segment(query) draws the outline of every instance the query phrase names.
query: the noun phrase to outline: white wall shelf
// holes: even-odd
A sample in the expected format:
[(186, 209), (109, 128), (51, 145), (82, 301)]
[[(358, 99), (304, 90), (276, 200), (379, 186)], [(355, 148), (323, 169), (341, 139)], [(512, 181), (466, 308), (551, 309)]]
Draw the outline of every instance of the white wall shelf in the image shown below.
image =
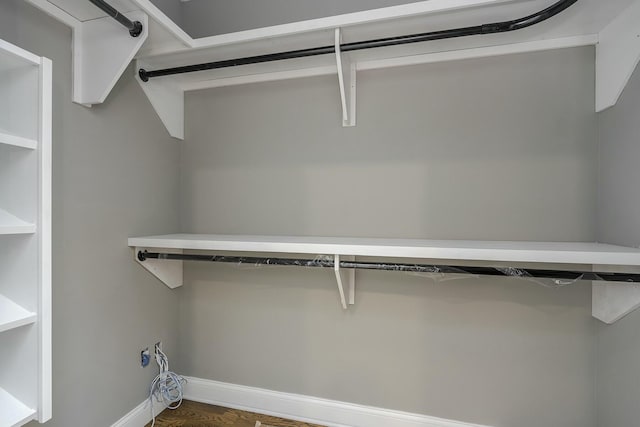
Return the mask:
[(0, 333), (4, 331), (34, 323), (37, 318), (37, 314), (29, 311), (20, 306), (4, 296), (0, 295)]
[(423, 259), (563, 264), (614, 265), (640, 266), (640, 249), (597, 243), (582, 243), (491, 241), (437, 240), (356, 238), (270, 236), (217, 235), (197, 234), (171, 234), (169, 235), (129, 238), (129, 246), (134, 247), (192, 250), (254, 252), (310, 254), (330, 254), (376, 257), (418, 258)]
[(4, 132), (0, 128), (0, 144), (2, 144), (19, 147), (30, 149), (35, 149), (37, 146), (37, 140), (28, 138), (25, 138)]
[(21, 426), (36, 418), (36, 411), (28, 407), (21, 402), (6, 391), (0, 388), (0, 413), (2, 418), (0, 418), (0, 426), (5, 427), (16, 427)]
[(0, 210), (0, 235), (7, 234), (32, 234), (36, 232), (36, 225), (32, 223), (29, 223), (18, 218), (1, 209)]
[(51, 170), (51, 137), (52, 63), (46, 58), (38, 57), (0, 39), (0, 144), (0, 427), (16, 427), (33, 420), (43, 423), (51, 418)]
[[(640, 249), (599, 243), (565, 242), (483, 241), (351, 238), (275, 236), (210, 235), (202, 234), (172, 234), (168, 235), (129, 238), (128, 245), (135, 248), (136, 260), (170, 288), (180, 287), (183, 282), (183, 261), (154, 259), (138, 260), (136, 252), (147, 250), (164, 250), (170, 253), (182, 253), (186, 251), (248, 252), (265, 253), (319, 255), (332, 256), (338, 265), (340, 258), (353, 260), (357, 257), (396, 258), (408, 258), (441, 261), (452, 263), (467, 261), (490, 263), (501, 263), (576, 264), (588, 266), (585, 271), (589, 271), (592, 266), (608, 269), (640, 267)], [(640, 286), (633, 284), (608, 283), (604, 286), (601, 282), (594, 286), (593, 315), (602, 321), (612, 323), (640, 306)], [(354, 302), (355, 278), (352, 274), (344, 280), (336, 267), (336, 278), (343, 308)], [(349, 295), (344, 291), (343, 281), (349, 284)], [(606, 291), (601, 288), (607, 286)]]
[[(194, 39), (166, 16), (149, 0), (113, 0), (112, 4), (133, 18), (148, 19), (148, 36), (143, 45), (126, 40), (126, 29), (108, 23), (109, 18), (94, 6), (80, 0), (28, 0), (33, 4), (74, 28), (74, 101), (85, 104), (102, 103), (133, 55), (138, 59), (136, 68), (159, 69), (334, 44), (337, 30), (343, 43), (399, 35), (421, 33), (432, 29), (453, 28), (508, 20), (528, 15), (550, 5), (554, 1), (490, 0), (430, 0), (207, 37)], [(636, 0), (581, 0), (561, 14), (539, 25), (515, 32), (437, 41), (341, 54), (228, 68), (152, 79), (146, 83), (138, 81), (171, 136), (180, 139), (184, 138), (184, 94), (188, 91), (251, 83), (326, 75), (336, 75), (336, 103), (345, 126), (354, 126), (356, 111), (356, 75), (358, 71), (572, 47), (598, 45), (602, 33), (606, 43), (598, 47), (598, 72), (596, 77), (598, 90), (597, 111), (610, 106), (626, 83), (638, 58), (636, 13), (640, 8)], [(106, 51), (104, 46), (83, 42), (82, 38), (93, 31), (94, 21), (103, 22), (98, 40), (119, 40), (116, 56)], [(97, 73), (89, 64), (101, 64)]]
[[(330, 56), (323, 56), (221, 69), (156, 78), (146, 82), (139, 82), (171, 135), (182, 140), (184, 134), (183, 99), (185, 92), (234, 85), (326, 75), (336, 75), (336, 107), (340, 110), (344, 126), (353, 126), (356, 120), (356, 73), (360, 71), (421, 64), (581, 46), (592, 46), (598, 44), (598, 33), (621, 11), (629, 4), (629, 0), (614, 0), (604, 9), (601, 3), (593, 0), (581, 0), (557, 17), (523, 31), (421, 43), (399, 47), (368, 50)], [(389, 36), (424, 32), (430, 28), (451, 28), (512, 19), (535, 12), (547, 5), (536, 2), (466, 0), (462, 1), (428, 1), (288, 24), (186, 41), (188, 48), (142, 50), (136, 67), (151, 70), (291, 50), (334, 44), (334, 33), (339, 31), (343, 43)]]

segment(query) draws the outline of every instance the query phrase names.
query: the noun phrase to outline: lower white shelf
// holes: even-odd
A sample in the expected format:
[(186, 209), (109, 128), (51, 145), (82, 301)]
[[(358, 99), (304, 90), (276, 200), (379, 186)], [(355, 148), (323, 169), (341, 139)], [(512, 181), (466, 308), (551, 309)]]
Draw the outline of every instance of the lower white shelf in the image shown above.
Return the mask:
[[(640, 249), (600, 243), (578, 242), (491, 241), (393, 239), (283, 236), (217, 235), (197, 234), (172, 234), (166, 235), (129, 238), (128, 244), (137, 251), (156, 250), (167, 253), (181, 253), (185, 251), (248, 252), (315, 255), (333, 256), (335, 275), (343, 308), (347, 309), (347, 294), (343, 281), (348, 283), (348, 305), (355, 304), (355, 275), (352, 269), (347, 278), (343, 279), (339, 260), (349, 261), (347, 257), (409, 258), (429, 260), (453, 261), (453, 265), (460, 265), (464, 261), (481, 261), (489, 264), (506, 262), (513, 263), (576, 264), (586, 265), (580, 271), (589, 271), (595, 266), (600, 274), (620, 267), (631, 268), (636, 272), (640, 266)], [(640, 282), (628, 283), (618, 280), (614, 282), (598, 281), (594, 286), (592, 315), (597, 318), (611, 324), (640, 306)], [(183, 285), (183, 260), (139, 258), (136, 252), (136, 260), (146, 269), (172, 289)], [(515, 276), (523, 275), (516, 271)]]
[(0, 210), (0, 235), (5, 234), (32, 234), (36, 232), (36, 225), (22, 220), (19, 218), (1, 209)]
[(34, 323), (38, 316), (34, 313), (30, 312), (3, 295), (0, 295), (0, 332), (2, 332), (19, 327)]
[(35, 140), (14, 135), (6, 132), (0, 129), (0, 144), (2, 144), (30, 149), (36, 149), (38, 144), (39, 143)]
[(640, 249), (599, 243), (575, 242), (490, 241), (438, 240), (365, 238), (286, 236), (220, 235), (192, 234), (172, 234), (166, 235), (130, 238), (128, 244), (132, 247), (195, 250), (313, 254), (383, 257), (416, 258), (422, 259), (503, 262), (552, 263), (640, 266)]
[(0, 427), (16, 427), (21, 426), (36, 418), (36, 411), (28, 407), (3, 389), (0, 387)]

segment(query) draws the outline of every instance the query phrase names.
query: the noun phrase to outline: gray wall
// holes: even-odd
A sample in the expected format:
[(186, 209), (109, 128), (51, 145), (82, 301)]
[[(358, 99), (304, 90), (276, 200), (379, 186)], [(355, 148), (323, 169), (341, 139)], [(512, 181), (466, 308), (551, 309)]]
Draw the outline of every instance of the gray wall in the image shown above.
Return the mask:
[[(351, 0), (347, 1), (337, 0), (263, 0), (259, 1), (251, 0), (192, 0), (182, 3), (182, 18), (185, 25), (183, 29), (193, 37), (202, 37), (306, 20), (371, 9), (415, 2), (416, 0)], [(172, 0), (155, 0), (166, 2)]]
[(178, 145), (168, 136), (129, 70), (103, 105), (88, 109), (71, 103), (71, 30), (20, 0), (0, 1), (0, 38), (52, 59), (54, 64), (53, 153), (53, 420), (46, 425), (53, 427), (108, 426), (145, 399), (150, 382), (156, 372), (153, 367), (142, 369), (138, 364), (140, 348), (162, 338), (170, 355), (175, 354), (177, 313), (173, 293), (136, 265), (126, 240), (128, 236), (165, 232), (177, 229)]
[[(617, 105), (599, 115), (599, 157), (600, 163), (598, 237), (600, 241), (638, 247), (640, 243), (640, 191), (638, 187), (640, 176), (637, 160), (640, 156), (640, 68), (637, 68)], [(598, 329), (598, 378), (597, 385), (599, 425), (603, 427), (625, 427), (638, 424), (640, 417), (640, 406), (637, 401), (640, 390), (640, 369), (636, 366), (640, 355), (640, 312), (636, 311), (612, 325), (601, 325)]]
[[(186, 99), (186, 143), (182, 145), (182, 229), (186, 232), (345, 236), (589, 241), (595, 238), (597, 121), (594, 112), (594, 51), (590, 48), (574, 49), (360, 73), (358, 77), (358, 127), (341, 128), (338, 88), (333, 77), (274, 82), (190, 93)], [(392, 273), (358, 272), (357, 306), (343, 313), (331, 272), (295, 269), (216, 266), (199, 264), (186, 267), (186, 286), (180, 289), (180, 372), (199, 377), (504, 427), (595, 427), (594, 376), (594, 321), (590, 316), (590, 286), (583, 284), (553, 290), (535, 283), (495, 279), (433, 280), (429, 277)]]
[(637, 196), (640, 195), (637, 184), (640, 180), (640, 170), (635, 162), (640, 154), (640, 124), (637, 119), (640, 114), (640, 67), (634, 73), (616, 106), (598, 114), (599, 128), (599, 181), (598, 240), (605, 242), (636, 247), (640, 246), (640, 201)]
[(183, 20), (183, 16), (182, 7), (183, 3), (179, 0), (151, 0), (154, 5), (160, 9), (165, 14), (178, 25), (182, 25)]

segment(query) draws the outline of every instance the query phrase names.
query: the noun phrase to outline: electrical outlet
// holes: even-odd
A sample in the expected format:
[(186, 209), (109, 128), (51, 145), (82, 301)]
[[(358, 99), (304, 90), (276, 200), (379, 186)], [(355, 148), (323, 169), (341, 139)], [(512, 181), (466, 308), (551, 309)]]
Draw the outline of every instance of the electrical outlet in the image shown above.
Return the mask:
[(162, 341), (159, 341), (155, 344), (154, 349), (156, 350), (154, 350), (156, 354), (160, 351), (162, 351)]
[(144, 367), (148, 366), (150, 362), (150, 354), (149, 349), (148, 347), (141, 351), (140, 356), (141, 366)]

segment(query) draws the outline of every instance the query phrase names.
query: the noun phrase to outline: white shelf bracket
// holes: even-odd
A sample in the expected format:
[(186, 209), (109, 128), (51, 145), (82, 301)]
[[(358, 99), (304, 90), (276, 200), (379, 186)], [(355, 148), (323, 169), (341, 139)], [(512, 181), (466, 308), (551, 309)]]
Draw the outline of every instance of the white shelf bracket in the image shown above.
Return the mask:
[(611, 324), (639, 308), (640, 308), (640, 284), (635, 284), (612, 282), (594, 282), (592, 285), (592, 316), (607, 324)]
[(600, 112), (616, 104), (640, 59), (640, 1), (636, 1), (603, 29), (599, 34), (599, 40), (596, 50), (596, 111)]
[(73, 27), (73, 101), (87, 106), (103, 103), (132, 60), (148, 37), (148, 16), (141, 12), (127, 13), (127, 17), (134, 21), (140, 21), (143, 25), (143, 32), (137, 37), (132, 37), (126, 29), (112, 18), (108, 17), (81, 22)]
[(73, 32), (73, 93), (72, 98), (73, 102), (89, 107), (94, 104), (103, 103), (119, 79), (147, 39), (148, 35), (149, 20), (147, 14), (140, 11), (127, 12), (127, 17), (133, 21), (140, 21), (143, 25), (143, 32), (137, 37), (132, 37), (122, 25), (110, 17), (106, 17), (84, 21), (80, 21), (60, 7), (47, 0), (27, 0), (32, 4), (54, 18), (71, 27)]
[[(347, 275), (349, 286), (349, 302), (348, 300), (349, 305), (355, 305), (355, 281), (356, 269), (348, 269), (346, 273)], [(343, 256), (342, 259), (346, 261), (355, 261), (357, 257), (353, 256)]]
[(351, 62), (348, 57), (341, 52), (341, 43), (342, 37), (340, 28), (335, 28), (335, 49), (337, 69), (339, 87), (340, 91), (342, 111), (342, 119), (344, 127), (352, 127), (356, 125), (356, 64)]
[(344, 288), (343, 272), (340, 266), (341, 259), (345, 261), (355, 261), (355, 256), (341, 256), (337, 254), (334, 257), (334, 270), (342, 307), (346, 310), (349, 305), (355, 305), (355, 269), (350, 269), (346, 272), (347, 278), (346, 282), (347, 282), (349, 289), (348, 300)]
[(336, 279), (342, 307), (346, 310), (348, 308), (346, 300), (341, 272), (340, 263), (340, 255), (335, 254), (334, 257), (334, 271)]
[(147, 82), (143, 82), (138, 75), (139, 68), (148, 68), (142, 61), (136, 61), (135, 73), (135, 77), (170, 135), (177, 139), (184, 140), (184, 90), (180, 87), (171, 79), (151, 79)]
[[(640, 307), (640, 284), (636, 283), (630, 283), (595, 281), (592, 284), (592, 316), (605, 323), (612, 324)], [(615, 271), (609, 266), (594, 265), (594, 270), (603, 271)], [(635, 272), (640, 272), (640, 269), (636, 268)], [(624, 271), (632, 272), (627, 269)]]
[[(183, 285), (183, 261), (179, 260), (147, 259), (142, 262), (138, 257), (139, 251), (144, 251), (148, 248), (139, 247), (135, 247), (134, 254), (135, 260), (143, 267), (171, 289), (174, 289)], [(162, 252), (173, 253), (183, 253), (182, 249), (175, 249), (171, 250), (165, 250)]]

